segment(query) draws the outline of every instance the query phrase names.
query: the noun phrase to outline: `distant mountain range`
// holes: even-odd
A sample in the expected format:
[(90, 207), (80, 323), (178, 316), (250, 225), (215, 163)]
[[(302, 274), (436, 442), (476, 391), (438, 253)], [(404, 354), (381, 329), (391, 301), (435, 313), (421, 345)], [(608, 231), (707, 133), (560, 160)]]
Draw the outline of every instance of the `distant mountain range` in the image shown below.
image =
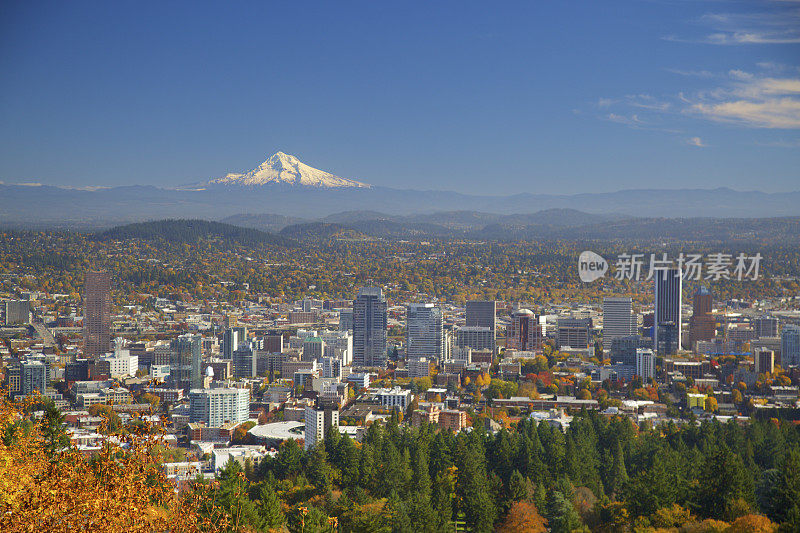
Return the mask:
[(564, 240), (639, 243), (720, 242), (750, 246), (800, 246), (800, 217), (748, 219), (687, 218), (681, 219), (651, 218), (631, 218), (614, 215), (597, 215), (564, 209), (553, 209), (525, 215), (496, 215), (487, 213), (463, 211), (416, 216), (395, 216), (369, 211), (354, 211), (335, 214), (319, 220), (305, 220), (277, 215), (234, 215), (221, 223), (202, 220), (164, 220), (124, 225), (92, 234), (95, 241), (135, 239), (187, 243), (218, 239), (226, 243), (249, 246), (264, 245), (292, 247), (300, 242), (317, 243), (334, 240), (364, 240), (369, 239), (404, 240), (539, 241)]
[(800, 217), (758, 218), (662, 218), (591, 214), (569, 209), (551, 209), (529, 214), (501, 215), (471, 211), (441, 212), (428, 215), (394, 216), (376, 212), (343, 212), (315, 221), (295, 221), (287, 218), (282, 220), (269, 215), (237, 215), (224, 219), (228, 223), (275, 232), (293, 240), (322, 241), (337, 238), (432, 239), (501, 240), (565, 240), (645, 242), (718, 242), (769, 245), (800, 245)]
[[(198, 218), (213, 220), (249, 213), (273, 217), (273, 227), (310, 220), (320, 220), (341, 212), (359, 212), (361, 220), (378, 220), (406, 224), (414, 222), (439, 225), (451, 230), (496, 224), (518, 227), (537, 223), (531, 216), (564, 216), (578, 223), (576, 216), (602, 215), (618, 221), (633, 217), (662, 217), (673, 218), (696, 217), (736, 218), (800, 216), (800, 192), (781, 193), (745, 192), (728, 189), (626, 190), (608, 193), (580, 193), (560, 195), (522, 193), (508, 196), (469, 195), (457, 192), (406, 190), (374, 186), (310, 167), (293, 156), (278, 152), (250, 172), (234, 174), (179, 188), (166, 188), (137, 185), (86, 190), (40, 185), (0, 185), (0, 225), (7, 227), (53, 227), (88, 228), (109, 227), (120, 223), (172, 218)], [(559, 225), (551, 217), (542, 224)], [(413, 217), (404, 221), (392, 217)]]

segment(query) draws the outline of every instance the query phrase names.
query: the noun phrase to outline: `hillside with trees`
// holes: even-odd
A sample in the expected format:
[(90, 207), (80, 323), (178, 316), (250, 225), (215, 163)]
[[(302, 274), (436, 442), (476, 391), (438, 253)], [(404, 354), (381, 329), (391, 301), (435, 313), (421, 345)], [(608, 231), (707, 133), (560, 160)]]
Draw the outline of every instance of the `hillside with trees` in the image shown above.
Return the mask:
[(118, 241), (136, 239), (148, 241), (163, 241), (173, 243), (196, 243), (202, 240), (212, 240), (217, 239), (239, 245), (248, 246), (269, 245), (282, 247), (293, 246), (293, 241), (281, 236), (250, 228), (245, 228), (224, 223), (195, 219), (168, 219), (162, 220), (129, 224), (112, 228), (94, 235), (95, 239), (101, 241)]

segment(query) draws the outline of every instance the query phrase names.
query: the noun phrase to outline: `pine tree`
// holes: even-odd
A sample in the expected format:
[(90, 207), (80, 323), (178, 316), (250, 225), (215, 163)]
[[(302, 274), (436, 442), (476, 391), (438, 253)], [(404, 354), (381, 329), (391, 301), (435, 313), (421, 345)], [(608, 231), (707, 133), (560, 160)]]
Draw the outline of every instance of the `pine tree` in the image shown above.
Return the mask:
[(472, 447), (467, 449), (462, 466), (458, 473), (459, 494), (461, 502), (461, 510), (464, 514), (467, 525), (474, 531), (479, 533), (492, 531), (493, 525), (497, 512), (494, 502), (489, 490), (487, 476), (480, 456), (475, 449)]
[(723, 518), (729, 506), (739, 499), (748, 502), (753, 501), (752, 486), (752, 481), (740, 457), (727, 448), (718, 448), (705, 456), (698, 480), (699, 484), (696, 497), (696, 504), (699, 511), (712, 518)]
[(570, 533), (580, 525), (580, 519), (578, 514), (569, 500), (561, 491), (555, 490), (550, 493), (547, 505), (547, 517), (552, 533)]
[(43, 409), (44, 413), (39, 426), (40, 432), (44, 441), (44, 447), (47, 453), (52, 457), (54, 454), (70, 445), (70, 440), (65, 428), (64, 421), (64, 416), (51, 400), (44, 401)]
[(612, 466), (607, 484), (608, 491), (612, 494), (618, 494), (622, 488), (628, 481), (628, 476), (625, 464), (623, 451), (619, 440), (617, 440), (613, 449), (612, 459)]
[(219, 512), (225, 513), (234, 531), (246, 525), (255, 529), (261, 528), (261, 518), (254, 503), (248, 498), (248, 484), (241, 466), (235, 460), (229, 460), (218, 474), (219, 486), (214, 497), (214, 503)]
[(257, 510), (262, 522), (262, 528), (267, 531), (272, 530), (277, 530), (283, 527), (286, 521), (281, 502), (271, 485), (267, 482), (262, 482), (259, 488), (259, 498)]

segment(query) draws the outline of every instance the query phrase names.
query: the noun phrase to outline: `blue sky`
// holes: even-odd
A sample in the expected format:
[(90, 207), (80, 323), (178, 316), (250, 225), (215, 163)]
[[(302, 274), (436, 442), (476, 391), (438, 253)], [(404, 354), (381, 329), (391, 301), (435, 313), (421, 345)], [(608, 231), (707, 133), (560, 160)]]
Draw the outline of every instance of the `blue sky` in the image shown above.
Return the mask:
[(46, 2), (8, 1), (0, 4), (0, 180), (9, 183), (32, 182), (70, 186), (138, 184), (177, 185), (253, 168), (276, 150), (292, 153), (312, 166), (377, 185), (494, 194), (521, 192), (574, 193), (639, 188), (730, 188), (772, 192), (800, 190), (800, 1), (749, 2), (627, 1), (577, 2)]

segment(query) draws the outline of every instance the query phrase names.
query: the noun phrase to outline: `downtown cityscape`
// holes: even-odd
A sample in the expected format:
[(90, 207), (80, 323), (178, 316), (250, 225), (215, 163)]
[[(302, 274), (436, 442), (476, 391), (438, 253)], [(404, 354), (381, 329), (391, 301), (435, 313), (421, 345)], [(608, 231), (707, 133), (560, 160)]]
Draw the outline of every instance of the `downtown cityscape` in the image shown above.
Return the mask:
[(791, 1), (653, 2), (340, 4), (88, 3), (38, 5), (12, 1), (0, 9), (0, 66), (9, 76), (0, 89), (0, 532), (220, 532), (783, 533), (800, 531), (800, 4)]

